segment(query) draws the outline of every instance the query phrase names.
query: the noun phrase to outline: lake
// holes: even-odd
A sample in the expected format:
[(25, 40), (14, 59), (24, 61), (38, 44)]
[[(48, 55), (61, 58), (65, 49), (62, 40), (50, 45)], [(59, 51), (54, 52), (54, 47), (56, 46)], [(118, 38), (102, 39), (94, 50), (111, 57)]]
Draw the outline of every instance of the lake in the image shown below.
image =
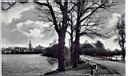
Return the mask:
[(38, 76), (42, 75), (47, 72), (50, 71), (55, 70), (57, 67), (57, 63), (53, 64), (54, 65), (49, 64), (48, 60), (47, 62), (47, 57), (42, 56), (39, 54), (9, 54), (11, 55), (7, 54), (6, 55), (2, 55), (2, 75), (5, 76)]

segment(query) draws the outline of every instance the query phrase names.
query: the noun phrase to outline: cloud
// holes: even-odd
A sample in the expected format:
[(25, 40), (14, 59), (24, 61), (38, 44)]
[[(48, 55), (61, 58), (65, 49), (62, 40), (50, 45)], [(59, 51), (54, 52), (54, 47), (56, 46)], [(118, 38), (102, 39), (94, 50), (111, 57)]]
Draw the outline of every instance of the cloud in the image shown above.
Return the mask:
[[(35, 6), (29, 3), (21, 5), (20, 4), (16, 4), (15, 7), (14, 7), (10, 9), (6, 12), (2, 12), (3, 17), (2, 24), (4, 21), (4, 25), (2, 25), (2, 37), (3, 41), (2, 44), (5, 43), (7, 44), (5, 46), (9, 44), (9, 45), (13, 46), (14, 44), (16, 45), (20, 44), (23, 45), (27, 45), (28, 47), (28, 38), (32, 37), (33, 38), (32, 41), (33, 45), (43, 44), (41, 45), (45, 46), (44, 45), (48, 46), (49, 44), (49, 43), (53, 42), (53, 40), (58, 38), (57, 33), (56, 35), (56, 31), (54, 35), (53, 36), (53, 31), (47, 31), (45, 34), (44, 31), (46, 31), (51, 23), (45, 24), (44, 22), (38, 21), (36, 21), (40, 19), (38, 18), (39, 12), (37, 10), (33, 9), (34, 7)], [(117, 20), (120, 15), (120, 14), (124, 13), (124, 9), (122, 9), (126, 7), (121, 5), (119, 7), (119, 5), (115, 7), (118, 9), (113, 9), (113, 12), (119, 12), (117, 13), (113, 13), (112, 16), (110, 12), (106, 12), (106, 11), (101, 15), (107, 15), (107, 17), (110, 17), (110, 14), (111, 16), (111, 18), (110, 19), (105, 21), (109, 21), (108, 22), (104, 24), (112, 26), (119, 20)], [(104, 45), (108, 48), (114, 48), (118, 47), (117, 44), (113, 43), (111, 38), (109, 41), (109, 39), (107, 40), (103, 40), (106, 45)], [(81, 38), (80, 43), (84, 43), (86, 39), (87, 40), (90, 42), (94, 42), (95, 40), (90, 39), (87, 37), (82, 37), (82, 40)], [(70, 37), (66, 35), (66, 45), (69, 45), (69, 39)]]
[(117, 23), (121, 17), (122, 16), (118, 13), (113, 13), (112, 16), (108, 21), (108, 27), (114, 27)]
[(45, 30), (49, 28), (49, 24), (51, 23), (48, 24), (40, 21), (36, 21), (28, 20), (27, 21), (19, 23), (16, 25), (16, 30), (17, 30), (23, 34), (27, 37), (29, 37), (30, 39), (30, 37), (35, 39), (39, 39), (43, 38), (45, 33), (43, 32), (47, 31)]
[[(50, 43), (55, 39), (57, 39), (56, 32), (54, 35), (52, 30), (51, 32), (50, 29), (48, 25), (42, 22), (38, 21), (26, 20), (28, 21), (20, 22), (16, 25), (14, 26), (16, 27), (12, 27), (10, 24), (10, 26), (6, 25), (3, 25), (2, 28), (2, 40), (3, 38), (2, 42), (2, 46), (6, 47), (11, 46), (23, 46), (23, 44), (25, 48), (26, 46), (27, 48), (29, 41), (27, 40), (31, 38), (32, 43), (33, 47), (34, 47), (40, 44), (40, 45), (45, 46), (49, 46)], [(50, 30), (48, 31), (45, 30)]]
[(98, 37), (94, 39), (92, 39), (86, 36), (82, 36), (81, 38), (80, 36), (80, 43), (82, 44), (87, 42), (88, 43), (94, 43), (98, 40), (100, 40), (104, 45), (106, 49), (111, 49), (112, 50), (116, 49), (120, 49), (120, 47), (118, 43), (119, 42), (114, 42), (114, 40), (116, 36), (110, 37), (112, 38), (104, 39), (103, 39), (99, 37), (98, 39)]
[(7, 24), (11, 23), (13, 20), (14, 19), (19, 19), (23, 16), (20, 14), (31, 9), (34, 9), (34, 6), (29, 5), (31, 4), (25, 5), (24, 6), (22, 5), (17, 3), (16, 5), (7, 11), (2, 11), (2, 22), (5, 22)]
[(41, 34), (41, 30), (39, 29), (34, 29), (29, 31), (31, 32), (29, 33), (27, 33), (27, 35), (32, 37), (36, 39), (37, 38), (43, 38), (44, 36), (44, 34)]

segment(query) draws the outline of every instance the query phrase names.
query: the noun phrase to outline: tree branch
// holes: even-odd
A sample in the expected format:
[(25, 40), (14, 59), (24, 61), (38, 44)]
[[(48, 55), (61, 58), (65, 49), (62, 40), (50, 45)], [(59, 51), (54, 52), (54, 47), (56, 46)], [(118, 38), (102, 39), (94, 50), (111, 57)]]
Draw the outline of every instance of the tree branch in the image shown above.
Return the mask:
[(89, 7), (86, 9), (80, 14), (82, 14), (81, 17), (84, 13), (85, 12), (90, 9), (92, 9), (91, 13), (85, 17), (80, 20), (80, 22), (84, 21), (84, 20), (93, 14), (99, 9), (101, 8), (106, 9), (108, 7), (113, 6), (115, 6), (111, 4), (107, 5), (105, 4), (107, 4), (107, 0), (102, 3), (97, 7)]
[[(1, 2), (2, 6), (1, 5), (2, 10), (6, 11), (7, 10), (8, 10), (16, 4), (16, 2)], [(4, 4), (8, 4), (8, 7), (4, 8), (3, 5)]]
[(43, 6), (41, 5), (48, 7), (52, 16), (53, 20), (53, 24), (55, 25), (55, 28), (57, 32), (58, 34), (60, 30), (59, 31), (59, 27), (57, 23), (56, 17), (54, 11), (52, 7), (48, 2), (47, 0), (47, 3), (35, 2), (37, 4)]

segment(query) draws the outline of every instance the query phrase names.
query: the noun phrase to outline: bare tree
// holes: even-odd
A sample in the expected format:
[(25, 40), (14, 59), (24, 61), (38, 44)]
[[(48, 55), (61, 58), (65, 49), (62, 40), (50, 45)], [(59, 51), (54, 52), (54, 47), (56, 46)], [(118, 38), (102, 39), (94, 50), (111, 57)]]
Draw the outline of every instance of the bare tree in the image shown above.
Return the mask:
[(56, 5), (60, 7), (59, 8), (62, 14), (62, 21), (58, 22), (60, 21), (57, 21), (57, 18), (55, 10), (53, 9), (54, 5), (52, 4), (47, 0), (47, 2), (46, 3), (36, 2), (35, 3), (39, 4), (37, 5), (46, 6), (47, 7), (51, 15), (53, 24), (58, 35), (58, 70), (60, 71), (64, 71), (64, 52), (65, 40), (65, 36), (68, 25), (67, 23), (68, 17), (67, 19), (68, 15), (67, 17), (68, 13), (67, 15), (68, 7), (68, 0), (64, 0), (66, 1), (62, 3), (62, 1), (59, 1), (55, 0)]
[[(50, 3), (52, 2), (48, 0), (41, 2), (43, 1), (37, 1), (39, 0), (33, 2), (37, 4), (38, 4), (38, 5), (47, 7), (48, 9), (48, 11), (49, 15), (47, 15), (47, 19), (49, 19), (49, 21), (53, 22), (54, 27), (58, 35), (58, 43), (59, 41), (58, 46), (58, 70), (60, 71), (64, 71), (64, 53), (65, 39), (66, 31), (68, 26), (67, 22), (68, 18), (67, 19), (68, 15), (67, 17), (68, 13), (67, 15), (68, 9), (68, 0), (59, 0), (61, 1), (55, 0), (54, 2), (56, 3)], [(8, 10), (15, 5), (16, 2), (15, 1), (13, 2), (8, 2), (6, 6), (8, 7), (4, 8), (6, 7), (2, 7), (2, 10)], [(55, 6), (60, 8), (59, 9), (61, 12), (61, 14), (62, 16), (60, 21), (57, 17), (57, 14), (54, 8)], [(6, 4), (5, 2), (4, 4)]]
[(74, 31), (73, 20), (72, 16), (73, 17), (72, 13), (70, 13), (70, 18), (69, 16), (70, 20), (68, 23), (70, 30), (69, 32), (67, 29), (67, 32), (70, 36), (70, 44), (69, 42), (70, 46), (71, 58), (71, 65), (73, 62), (73, 49), (74, 51), (73, 47), (74, 49), (73, 41), (74, 35)]
[(74, 46), (73, 57), (74, 55), (73, 60), (73, 68), (77, 67), (77, 63), (78, 64), (80, 60), (78, 59), (80, 59), (79, 54), (79, 49), (80, 45), (79, 40), (80, 42), (80, 37), (84, 35), (91, 37), (91, 38), (95, 36), (106, 37), (108, 37), (107, 33), (110, 33), (108, 32), (101, 33), (101, 31), (99, 30), (103, 29), (102, 25), (100, 25), (100, 18), (99, 18), (95, 15), (101, 10), (106, 10), (110, 9), (110, 7), (115, 5), (115, 3), (111, 2), (110, 4), (109, 0), (102, 0), (99, 2), (91, 1), (93, 2), (86, 0), (88, 1), (82, 0), (78, 0), (80, 1), (77, 1), (73, 3), (75, 6), (73, 10), (74, 11), (76, 12), (72, 13), (76, 15), (75, 18), (77, 19), (73, 22), (77, 22), (73, 25), (75, 26), (73, 28), (75, 29), (74, 33), (75, 31), (75, 38), (74, 42), (75, 44)]

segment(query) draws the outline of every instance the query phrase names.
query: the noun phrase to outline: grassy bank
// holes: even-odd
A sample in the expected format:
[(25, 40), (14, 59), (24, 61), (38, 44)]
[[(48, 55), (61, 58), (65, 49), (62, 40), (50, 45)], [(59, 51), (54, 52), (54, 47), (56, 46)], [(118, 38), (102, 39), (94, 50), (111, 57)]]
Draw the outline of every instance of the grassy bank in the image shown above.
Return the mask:
[(99, 64), (98, 64), (91, 62), (88, 63), (88, 61), (86, 61), (82, 62), (81, 64), (79, 64), (77, 68), (72, 68), (72, 66), (67, 66), (65, 70), (66, 71), (60, 72), (56, 70), (51, 72), (44, 73), (46, 74), (41, 76), (46, 76), (46, 75), (50, 76), (48, 75), (53, 76), (75, 76), (73, 75), (78, 76), (91, 76), (92, 71), (92, 67), (95, 65), (97, 65), (97, 69), (95, 74), (97, 75), (95, 76), (122, 76), (124, 75), (120, 75), (117, 71), (110, 68), (106, 66)]

